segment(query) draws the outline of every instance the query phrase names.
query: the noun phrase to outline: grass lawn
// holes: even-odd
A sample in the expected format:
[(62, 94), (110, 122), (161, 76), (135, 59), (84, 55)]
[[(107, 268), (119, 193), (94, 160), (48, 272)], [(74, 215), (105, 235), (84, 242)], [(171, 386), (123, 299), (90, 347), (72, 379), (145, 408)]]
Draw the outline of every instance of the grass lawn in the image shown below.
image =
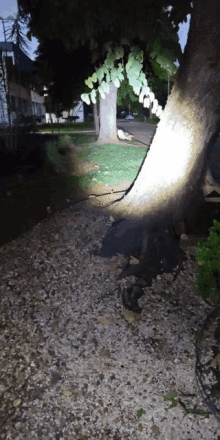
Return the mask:
[[(68, 135), (74, 145), (81, 144), (85, 145), (81, 152), (76, 154), (80, 161), (85, 162), (91, 162), (100, 165), (100, 168), (93, 170), (89, 173), (83, 176), (70, 176), (63, 171), (61, 180), (63, 185), (69, 188), (80, 187), (84, 189), (90, 184), (91, 185), (101, 182), (110, 185), (114, 185), (120, 182), (127, 181), (133, 181), (138, 172), (138, 169), (143, 160), (146, 155), (146, 149), (129, 145), (107, 144), (102, 146), (98, 146), (94, 144), (97, 139), (86, 136), (86, 134), (78, 134), (74, 135)], [(57, 164), (62, 165), (63, 156), (57, 151), (66, 146), (65, 137), (61, 135), (58, 142), (51, 142), (47, 144), (47, 154), (51, 162), (56, 166)]]

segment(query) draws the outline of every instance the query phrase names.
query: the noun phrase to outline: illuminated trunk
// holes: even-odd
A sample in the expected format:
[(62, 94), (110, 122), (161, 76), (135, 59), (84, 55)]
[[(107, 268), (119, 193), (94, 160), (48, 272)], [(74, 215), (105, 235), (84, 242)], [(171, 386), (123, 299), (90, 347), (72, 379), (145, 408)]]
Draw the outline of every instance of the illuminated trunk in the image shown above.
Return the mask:
[(109, 94), (105, 94), (105, 100), (100, 95), (100, 127), (99, 136), (97, 144), (112, 143), (119, 143), (117, 136), (116, 114), (117, 106), (117, 88), (114, 83), (110, 83), (110, 89)]
[[(206, 173), (208, 156), (215, 137), (219, 132), (220, 124), (220, 45), (216, 42), (220, 41), (220, 28), (219, 24), (220, 10), (220, 2), (201, 0), (195, 0), (189, 34), (183, 61), (151, 146), (140, 172), (129, 192), (124, 197), (121, 201), (111, 207), (116, 216), (125, 220), (115, 223), (103, 241), (102, 255), (111, 255), (121, 252), (132, 255), (136, 254), (140, 256), (142, 269), (148, 270), (148, 278), (162, 270), (166, 271), (180, 262), (182, 257), (177, 247), (177, 237), (185, 231), (184, 227), (185, 221), (189, 216), (191, 222), (202, 197), (200, 189)], [(140, 274), (138, 266), (131, 273)], [(170, 260), (174, 251), (174, 257), (171, 265)], [(167, 254), (163, 259), (163, 252)]]

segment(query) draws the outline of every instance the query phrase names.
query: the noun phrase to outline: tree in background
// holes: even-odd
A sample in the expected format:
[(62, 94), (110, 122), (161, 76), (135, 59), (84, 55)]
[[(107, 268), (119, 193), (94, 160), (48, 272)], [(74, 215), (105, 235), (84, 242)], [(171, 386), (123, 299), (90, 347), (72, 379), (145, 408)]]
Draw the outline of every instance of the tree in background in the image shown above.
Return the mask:
[(45, 40), (40, 43), (36, 52), (36, 59), (34, 62), (34, 72), (41, 80), (41, 85), (47, 87), (48, 98), (46, 96), (46, 105), (48, 112), (61, 113), (65, 110), (72, 110), (74, 102), (79, 102), (81, 93), (86, 89), (84, 82), (86, 77), (93, 72), (94, 66), (91, 65), (89, 49), (85, 46), (71, 52), (66, 52), (65, 47), (60, 40)]
[[(112, 43), (104, 46), (107, 51), (107, 56), (104, 62), (84, 83), (93, 91), (81, 95), (82, 99), (89, 105), (91, 100), (95, 105), (97, 101), (97, 95), (101, 94), (100, 103), (100, 130), (97, 144), (110, 143), (112, 142), (117, 143), (116, 115), (116, 106), (117, 92), (123, 82), (121, 96), (125, 98), (128, 93), (130, 100), (135, 101), (134, 93), (139, 96), (139, 102), (143, 103), (144, 107), (150, 107), (152, 103), (152, 113), (156, 113), (156, 117), (161, 115), (162, 107), (158, 106), (158, 101), (150, 88), (143, 68), (144, 60), (144, 51), (135, 46), (131, 47), (128, 41), (122, 41), (121, 46), (116, 46)], [(156, 54), (156, 62), (160, 64), (164, 64), (164, 68), (172, 73), (176, 71), (177, 67), (173, 64), (171, 60), (163, 56)], [(171, 57), (173, 53), (168, 56)]]
[(6, 37), (8, 41), (13, 41), (27, 56), (27, 54), (26, 50), (29, 49), (28, 43), (27, 42), (27, 38), (24, 34), (22, 27), (23, 26), (28, 23), (27, 22), (27, 18), (22, 18), (21, 13), (19, 6), (18, 7), (18, 13), (17, 13), (15, 18), (11, 17), (11, 21), (13, 22), (12, 26), (9, 26), (6, 30)]
[[(175, 58), (181, 55), (181, 50), (178, 42), (178, 38), (177, 34), (178, 28), (177, 24), (172, 25), (172, 21), (168, 17), (168, 13), (164, 7), (171, 3), (165, 0), (161, 0), (156, 3), (152, 0), (135, 4), (132, 0), (124, 1), (119, 4), (115, 2), (100, 2), (100, 0), (96, 0), (92, 3), (84, 0), (79, 6), (76, 2), (59, 1), (51, 7), (49, 0), (45, 2), (38, 0), (31, 1), (27, 0), (18, 0), (24, 15), (30, 14), (30, 21), (29, 23), (30, 31), (41, 40), (50, 39), (59, 39), (63, 42), (66, 51), (70, 52), (75, 48), (89, 44), (92, 54), (93, 62), (97, 62), (99, 68), (106, 57), (107, 52), (103, 53), (103, 49), (107, 43), (121, 44), (122, 39), (127, 40), (130, 44), (134, 44), (144, 50), (147, 59), (152, 51), (151, 46), (157, 36), (158, 42), (155, 54), (156, 59), (161, 48), (161, 40), (163, 40), (163, 44), (169, 53), (169, 57), (175, 53)], [(110, 86), (110, 94), (103, 100), (100, 95), (100, 104), (103, 109), (100, 113), (100, 126), (99, 143), (111, 140), (117, 142), (116, 115), (117, 89), (113, 83)], [(96, 61), (94, 58), (95, 52), (97, 53)], [(108, 107), (110, 114), (107, 114)]]

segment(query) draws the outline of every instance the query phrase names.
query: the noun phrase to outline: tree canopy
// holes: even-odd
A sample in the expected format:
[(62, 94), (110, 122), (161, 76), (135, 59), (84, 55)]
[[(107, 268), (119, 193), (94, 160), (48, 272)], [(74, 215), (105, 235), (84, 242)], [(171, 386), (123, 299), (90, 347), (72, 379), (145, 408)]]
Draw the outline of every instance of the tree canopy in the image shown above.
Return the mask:
[(167, 15), (178, 31), (178, 24), (186, 19), (187, 15), (192, 12), (192, 2), (179, 0), (148, 0), (136, 2), (132, 0), (123, 0), (120, 2), (113, 0), (110, 2), (106, 0), (95, 0), (91, 2), (87, 0), (77, 1), (59, 0), (55, 1), (49, 0), (18, 0), (18, 4), (21, 11), (21, 15), (26, 18), (29, 16), (30, 20), (29, 24), (31, 33), (41, 40), (45, 39), (48, 34), (51, 39), (59, 38), (63, 40), (71, 51), (74, 46), (85, 41), (98, 40), (101, 36), (103, 44), (109, 41), (109, 35), (114, 36), (115, 41), (119, 42), (119, 38), (126, 37), (132, 41), (137, 35), (137, 30), (141, 41), (147, 41), (152, 42), (161, 24), (161, 20), (164, 13), (168, 6), (172, 7), (171, 12)]
[(34, 63), (34, 70), (41, 78), (42, 85), (47, 86), (50, 97), (53, 103), (60, 104), (62, 105), (63, 109), (71, 109), (73, 102), (80, 99), (80, 94), (85, 91), (85, 80), (88, 75), (93, 73), (94, 68), (91, 63), (90, 50), (85, 46), (80, 48), (69, 53), (66, 52), (64, 44), (59, 40), (45, 40), (40, 43), (36, 53), (37, 53), (37, 57)]
[[(125, 62), (129, 55), (129, 45), (134, 44), (144, 51), (143, 70), (155, 87), (155, 73), (161, 80), (168, 76), (161, 67), (168, 63), (172, 64), (176, 59), (180, 60), (182, 54), (177, 36), (178, 24), (177, 11), (179, 7), (177, 2), (157, 1), (138, 2), (138, 5), (130, 1), (120, 3), (116, 8), (115, 2), (111, 3), (96, 1), (91, 4), (85, 1), (79, 6), (77, 2), (57, 1), (53, 6), (49, 0), (43, 2), (39, 0), (32, 1), (19, 0), (20, 13), (26, 20), (29, 15), (29, 37), (33, 34), (39, 39), (40, 43), (38, 54), (38, 68), (42, 58), (44, 66), (43, 70), (53, 84), (50, 88), (50, 93), (54, 100), (61, 101), (67, 108), (77, 94), (76, 87), (81, 93), (86, 90), (81, 90), (81, 77), (85, 79), (82, 58), (89, 64), (87, 48), (83, 54), (81, 47), (90, 48), (91, 60), (95, 67), (99, 67), (104, 61), (108, 52), (104, 49), (107, 43), (112, 45), (123, 44)], [(185, 18), (190, 6), (187, 1), (185, 7), (181, 9), (181, 19)], [(170, 13), (166, 8), (169, 3), (173, 3), (173, 8)], [(68, 65), (73, 63), (74, 55), (74, 69), (70, 69)], [(63, 79), (65, 73), (65, 88)]]
[[(98, 48), (102, 49), (106, 43), (122, 44), (123, 40), (132, 45), (137, 45), (143, 50), (155, 57), (162, 55), (174, 61), (171, 56), (181, 57), (181, 50), (178, 41), (178, 22), (185, 19), (191, 8), (189, 1), (184, 2), (184, 6), (178, 1), (157, 0), (159, 1), (148, 0), (144, 2), (140, 1), (135, 3), (131, 0), (124, 0), (119, 3), (114, 0), (111, 2), (96, 0), (91, 3), (86, 0), (82, 0), (80, 4), (66, 0), (57, 0), (55, 3), (50, 0), (18, 0), (21, 16), (26, 18), (29, 17), (29, 36), (34, 35), (41, 41), (48, 40), (61, 40), (65, 47), (65, 50), (70, 52), (82, 45), (90, 45), (91, 51)], [(168, 5), (173, 6), (171, 13), (167, 9)]]

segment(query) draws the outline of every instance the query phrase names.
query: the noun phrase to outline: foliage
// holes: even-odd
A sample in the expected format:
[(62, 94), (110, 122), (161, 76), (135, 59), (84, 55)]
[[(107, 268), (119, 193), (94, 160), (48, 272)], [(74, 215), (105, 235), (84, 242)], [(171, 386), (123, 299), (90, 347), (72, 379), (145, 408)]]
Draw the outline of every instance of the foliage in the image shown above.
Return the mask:
[[(29, 17), (29, 21), (30, 35), (34, 35), (41, 41), (47, 38), (53, 39), (57, 38), (63, 41), (67, 49), (72, 49), (89, 42), (93, 47), (99, 40), (101, 46), (110, 41), (118, 42), (123, 38), (127, 38), (130, 42), (134, 43), (134, 39), (138, 36), (139, 40), (149, 44), (158, 33), (165, 16), (170, 25), (174, 21), (173, 29), (177, 31), (177, 24), (185, 19), (190, 9), (190, 0), (181, 1), (173, 0), (160, 0), (158, 3), (151, 0), (133, 2), (133, 0), (128, 0), (105, 2), (98, 0), (91, 2), (87, 0), (82, 0), (79, 5), (78, 1), (60, 0), (55, 1), (52, 8), (50, 0), (17, 0), (24, 17)], [(171, 13), (165, 8), (170, 5), (173, 6)], [(167, 28), (164, 28), (164, 34), (167, 39)]]
[[(102, 66), (90, 77), (84, 83), (91, 89), (93, 89), (92, 92), (85, 94), (85, 93), (81, 95), (82, 100), (89, 104), (90, 104), (90, 98), (93, 103), (96, 103), (96, 92), (98, 91), (103, 99), (105, 99), (105, 93), (109, 94), (109, 83), (113, 82), (118, 89), (122, 81), (126, 78), (128, 78), (129, 84), (133, 88), (134, 94), (139, 95), (139, 102), (143, 103), (144, 107), (149, 107), (153, 101), (153, 105), (152, 112), (156, 114), (159, 118), (162, 113), (162, 106), (158, 106), (158, 102), (155, 98), (154, 94), (148, 86), (148, 83), (145, 75), (143, 71), (143, 51), (136, 46), (131, 47), (131, 48), (125, 68), (123, 66), (124, 50), (122, 46), (118, 46), (113, 49), (111, 45), (106, 44), (107, 56)], [(96, 90), (93, 87), (98, 80), (99, 85)]]
[(7, 39), (12, 40), (14, 40), (18, 47), (19, 47), (27, 56), (26, 49), (29, 49), (25, 36), (22, 30), (22, 25), (26, 24), (25, 23), (25, 20), (22, 20), (18, 10), (18, 12), (15, 19), (14, 18), (12, 28), (10, 28), (6, 29), (6, 33)]
[(197, 290), (204, 300), (210, 297), (210, 298), (214, 300), (214, 304), (216, 307), (220, 307), (220, 224), (215, 219), (213, 222), (214, 226), (210, 229), (209, 236), (207, 240), (203, 242), (198, 242), (197, 257), (199, 264), (199, 268), (197, 276), (197, 281), (196, 286)]
[[(148, 62), (147, 76), (149, 76), (149, 69), (155, 69), (155, 62), (158, 66), (157, 73), (166, 76), (162, 69), (158, 70), (161, 64), (163, 68), (173, 69), (173, 60), (180, 57), (181, 51), (177, 34), (178, 28), (177, 23), (185, 19), (190, 7), (190, 0), (185, 1), (183, 5), (175, 0), (163, 0), (158, 3), (151, 0), (135, 3), (131, 0), (124, 0), (120, 3), (113, 1), (107, 3), (96, 0), (90, 2), (83, 0), (80, 4), (66, 0), (57, 0), (51, 9), (50, 1), (34, 0), (18, 0), (18, 4), (24, 17), (29, 18), (29, 28), (28, 37), (35, 36), (43, 43), (47, 40), (51, 42), (60, 41), (65, 48), (66, 54), (70, 54), (75, 50), (85, 46), (89, 47), (93, 59), (94, 54), (98, 52), (98, 62), (102, 65), (103, 49), (106, 44), (115, 46), (119, 50), (114, 60), (119, 60), (123, 55), (124, 45), (139, 46), (147, 58), (152, 57)], [(108, 79), (114, 81), (118, 88), (122, 79), (123, 70), (118, 62), (114, 73), (112, 64), (113, 59), (109, 57), (107, 64), (103, 66), (103, 72), (99, 70), (99, 75), (102, 76), (99, 92), (102, 97), (108, 89)], [(78, 79), (72, 82), (68, 75), (69, 69), (62, 68), (62, 80), (54, 80), (58, 102), (64, 102), (66, 96), (72, 96), (72, 89), (75, 83), (78, 87)], [(84, 93), (85, 102), (97, 102), (97, 96), (93, 87), (96, 76), (91, 73), (88, 79), (87, 85), (89, 89), (87, 93)], [(54, 66), (54, 72), (60, 67), (51, 58), (55, 58), (60, 61), (59, 54), (56, 49), (47, 52), (50, 59), (50, 66)], [(171, 13), (165, 8), (172, 3), (173, 7)], [(73, 76), (81, 56), (74, 64)], [(64, 71), (66, 76), (64, 86)], [(61, 61), (59, 65), (63, 67)]]
[(125, 100), (127, 99), (129, 103), (132, 102), (137, 102), (137, 97), (134, 93), (133, 88), (126, 79), (122, 80), (122, 81), (118, 90), (117, 99), (117, 105), (119, 106), (123, 106), (121, 105), (125, 104)]
[(60, 137), (60, 139), (53, 141), (51, 141), (47, 142), (46, 147), (46, 154), (48, 159), (51, 163), (53, 165), (54, 169), (56, 169), (60, 166), (62, 161), (60, 156), (59, 151), (61, 148), (65, 148), (65, 142), (63, 137)]
[(148, 119), (147, 122), (148, 123), (155, 125), (157, 125), (159, 122), (160, 121), (159, 118), (150, 118), (152, 119)]
[(48, 95), (45, 100), (47, 108), (55, 113), (57, 111), (70, 110), (73, 106), (73, 101), (79, 101), (81, 93), (85, 90), (85, 84), (84, 82), (88, 75), (93, 72), (94, 68), (91, 63), (90, 54), (88, 47), (79, 48), (78, 50), (73, 50), (69, 53), (66, 52), (65, 47), (61, 41), (57, 40), (46, 40), (40, 43), (37, 52), (37, 57), (34, 63), (34, 70), (41, 79), (41, 84), (47, 86)]
[[(151, 62), (153, 65), (154, 69), (158, 70), (158, 75), (162, 80), (163, 73), (165, 71), (171, 75), (174, 75), (177, 71), (177, 67), (174, 63), (176, 59), (180, 60), (182, 56), (182, 52), (180, 46), (178, 42), (178, 34), (174, 30), (176, 29), (170, 20), (168, 11), (163, 11), (160, 18), (158, 18), (158, 26), (157, 33), (153, 41), (148, 43), (147, 50), (150, 55)], [(164, 75), (164, 79), (166, 78)]]
[(139, 419), (143, 414), (146, 414), (146, 411), (142, 408), (139, 410), (137, 410), (137, 415)]

